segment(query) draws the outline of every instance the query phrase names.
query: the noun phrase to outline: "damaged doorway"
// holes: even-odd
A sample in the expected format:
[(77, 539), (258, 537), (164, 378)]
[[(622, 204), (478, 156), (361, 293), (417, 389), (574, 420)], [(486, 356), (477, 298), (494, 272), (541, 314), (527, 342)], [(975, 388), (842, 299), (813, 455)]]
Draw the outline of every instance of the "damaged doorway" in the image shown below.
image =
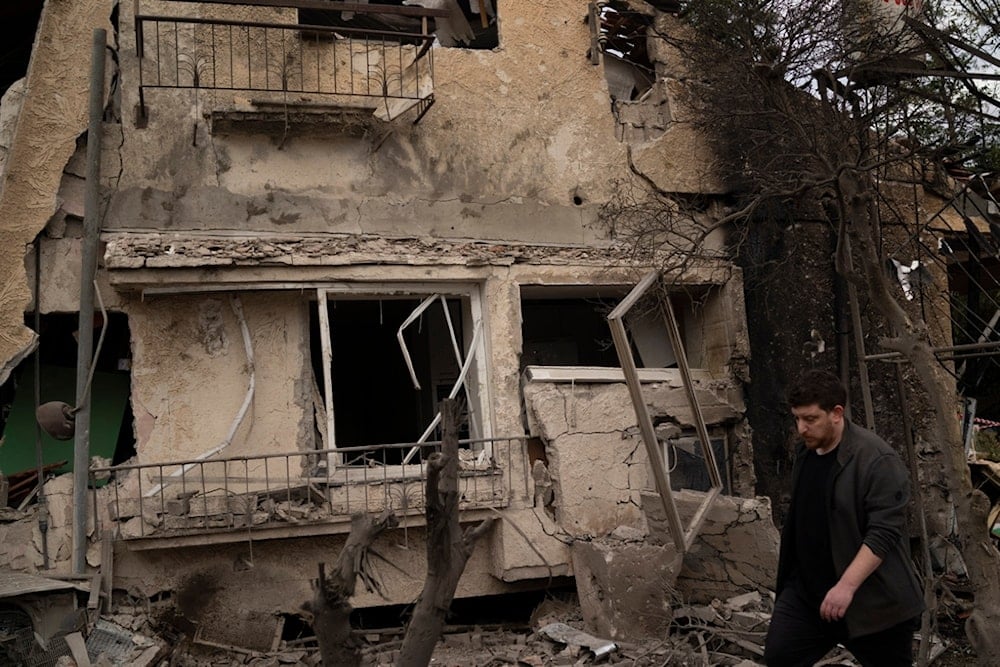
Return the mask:
[[(453, 292), (355, 293), (321, 290), (311, 312), (311, 351), (314, 374), (324, 410), (317, 420), (321, 433), (333, 434), (320, 440), (324, 448), (368, 446), (433, 441), (439, 438), (436, 420), (439, 402), (450, 395), (464, 399), (467, 407), (463, 427), (463, 437), (482, 438), (486, 430), (483, 417), (485, 378), (480, 307), (476, 288)], [(411, 454), (407, 448), (378, 453), (379, 462), (396, 463)], [(353, 452), (348, 459), (339, 463), (364, 464), (370, 452)]]
[[(131, 373), (131, 343), (127, 316), (122, 313), (109, 313), (106, 326), (99, 312), (94, 318), (94, 341), (96, 357), (91, 388), (90, 450), (92, 456), (107, 459), (105, 465), (122, 463), (135, 455), (134, 421), (130, 401)], [(31, 491), (37, 477), (34, 372), (35, 359), (32, 355), (18, 366), (0, 392), (0, 436), (4, 440), (0, 452), (0, 470), (12, 480), (9, 504), (16, 505)], [(40, 366), (40, 402), (61, 401), (74, 404), (76, 380), (78, 313), (48, 313), (40, 315), (38, 355)], [(48, 473), (69, 472), (72, 468), (74, 440), (59, 441), (42, 432), (41, 439), (42, 462)], [(103, 344), (97, 348), (101, 327), (106, 329)], [(31, 318), (26, 318), (28, 325), (34, 327)], [(25, 484), (14, 488), (23, 479)]]

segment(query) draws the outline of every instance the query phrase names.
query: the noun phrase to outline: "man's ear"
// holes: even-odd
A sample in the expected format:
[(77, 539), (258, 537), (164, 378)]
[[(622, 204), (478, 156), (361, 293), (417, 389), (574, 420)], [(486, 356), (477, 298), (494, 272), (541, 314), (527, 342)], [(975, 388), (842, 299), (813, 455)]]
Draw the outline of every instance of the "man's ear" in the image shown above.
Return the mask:
[(840, 405), (836, 405), (829, 413), (836, 419), (843, 419), (844, 415), (844, 407)]

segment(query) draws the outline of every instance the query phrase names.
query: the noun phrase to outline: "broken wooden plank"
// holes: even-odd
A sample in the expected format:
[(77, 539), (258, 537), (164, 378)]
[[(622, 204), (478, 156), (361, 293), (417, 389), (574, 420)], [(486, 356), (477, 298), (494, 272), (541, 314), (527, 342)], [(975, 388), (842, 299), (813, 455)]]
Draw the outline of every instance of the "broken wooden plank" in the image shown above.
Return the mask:
[(91, 664), (84, 639), (80, 632), (75, 632), (65, 635), (63, 638), (68, 646), (77, 667), (91, 667)]
[(101, 589), (102, 587), (102, 576), (100, 571), (92, 576), (90, 583), (90, 589), (87, 604), (87, 610), (95, 610), (99, 607)]
[(278, 617), (275, 629), (274, 637), (273, 637), (270, 649), (272, 653), (277, 652), (280, 646), (285, 624), (285, 618), (283, 615)]

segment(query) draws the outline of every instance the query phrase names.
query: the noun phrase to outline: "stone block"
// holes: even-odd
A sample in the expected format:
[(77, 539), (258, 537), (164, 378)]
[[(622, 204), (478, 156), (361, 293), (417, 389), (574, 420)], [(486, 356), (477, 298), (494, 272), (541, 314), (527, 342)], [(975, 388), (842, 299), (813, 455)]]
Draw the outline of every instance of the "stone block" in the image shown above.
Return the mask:
[(628, 543), (615, 540), (596, 540), (589, 542), (576, 541), (571, 549), (580, 605), (588, 631), (602, 638), (631, 639), (666, 635), (672, 618), (672, 609), (675, 599), (674, 585), (680, 565), (677, 552), (672, 545), (657, 545), (641, 543)]
[[(707, 604), (714, 598), (725, 599), (748, 592), (773, 589), (776, 576), (779, 535), (772, 521), (770, 503), (766, 497), (742, 498), (720, 495), (709, 511), (698, 535), (685, 557), (677, 579), (677, 589), (684, 599), (696, 604)], [(651, 541), (672, 544), (659, 495), (651, 492), (642, 492), (642, 505), (650, 528)], [(685, 527), (705, 497), (703, 493), (686, 490), (673, 494), (682, 523)]]
[(509, 509), (504, 512), (504, 519), (492, 533), (492, 574), (499, 579), (509, 582), (527, 579), (548, 578), (554, 576), (566, 576), (571, 574), (571, 559), (569, 546), (554, 537), (561, 529), (541, 508), (523, 509)]
[(243, 496), (219, 496), (197, 496), (190, 499), (188, 516), (195, 517), (208, 517), (229, 514), (245, 514), (256, 505), (257, 495)]

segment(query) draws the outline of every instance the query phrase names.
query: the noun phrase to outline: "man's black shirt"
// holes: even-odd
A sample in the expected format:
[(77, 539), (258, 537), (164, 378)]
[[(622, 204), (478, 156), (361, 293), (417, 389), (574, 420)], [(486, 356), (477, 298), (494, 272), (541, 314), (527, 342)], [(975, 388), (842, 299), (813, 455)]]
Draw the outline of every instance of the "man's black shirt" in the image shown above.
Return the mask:
[(809, 602), (819, 606), (826, 594), (837, 582), (832, 556), (827, 499), (831, 471), (836, 460), (835, 452), (819, 455), (809, 450), (802, 462), (796, 493), (796, 505), (794, 509), (795, 549), (796, 554), (794, 578), (800, 590)]

